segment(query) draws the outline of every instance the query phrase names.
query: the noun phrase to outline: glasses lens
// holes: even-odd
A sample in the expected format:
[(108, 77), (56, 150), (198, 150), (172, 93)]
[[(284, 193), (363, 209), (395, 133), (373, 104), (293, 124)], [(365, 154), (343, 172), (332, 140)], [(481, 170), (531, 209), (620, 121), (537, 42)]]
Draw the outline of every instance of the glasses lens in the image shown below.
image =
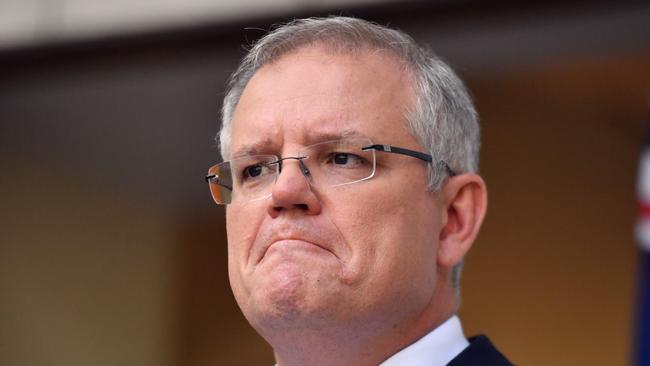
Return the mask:
[(273, 155), (256, 155), (238, 158), (230, 161), (230, 171), (232, 184), (232, 197), (231, 202), (244, 202), (260, 199), (269, 196), (279, 168), (278, 161), (278, 157)]
[(374, 150), (371, 149), (364, 151), (363, 147), (372, 145), (371, 141), (366, 138), (349, 138), (340, 140), (324, 142), (307, 147), (303, 154), (306, 157), (305, 162), (310, 172), (311, 183), (317, 186), (337, 186), (349, 184), (371, 178), (374, 174), (375, 170), (375, 159)]
[(208, 186), (213, 199), (218, 204), (227, 204), (231, 202), (232, 196), (232, 177), (230, 173), (230, 165), (228, 161), (209, 168), (208, 173)]
[(221, 204), (227, 204), (235, 202), (244, 202), (263, 198), (269, 195), (278, 170), (277, 157), (273, 155), (258, 155), (238, 158), (216, 165), (209, 169), (208, 173), (209, 179), (209, 186), (212, 196), (216, 203)]
[[(305, 174), (309, 179), (310, 184), (322, 187), (340, 186), (358, 182), (371, 178), (375, 171), (375, 149), (362, 149), (373, 144), (368, 138), (348, 138), (340, 140), (323, 142), (309, 146), (299, 154), (301, 163), (307, 167)], [(269, 196), (280, 168), (279, 158), (274, 155), (258, 155), (237, 158), (211, 167), (208, 172), (208, 177), (210, 191), (215, 202), (219, 204), (226, 204), (251, 201), (264, 198)]]

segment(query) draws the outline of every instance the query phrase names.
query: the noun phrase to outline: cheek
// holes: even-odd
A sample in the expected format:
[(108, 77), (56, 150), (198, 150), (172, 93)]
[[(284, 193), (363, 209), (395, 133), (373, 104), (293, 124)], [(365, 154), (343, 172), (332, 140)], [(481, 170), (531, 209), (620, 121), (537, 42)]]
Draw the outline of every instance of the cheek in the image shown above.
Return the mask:
[[(226, 213), (226, 224), (228, 247), (228, 266), (229, 278), (236, 297), (238, 293), (243, 291), (247, 292), (245, 282), (246, 270), (251, 249), (253, 243), (263, 215), (254, 215), (254, 210), (250, 209), (246, 206), (228, 206)], [(257, 212), (261, 211), (258, 208)]]
[(238, 260), (246, 259), (249, 252), (254, 241), (266, 211), (261, 207), (261, 203), (255, 202), (258, 204), (249, 204), (232, 206), (228, 206), (226, 213), (226, 225), (228, 244), (228, 249), (229, 257)]
[(400, 192), (393, 190), (388, 194), (377, 194), (376, 190), (366, 189), (347, 196), (344, 204), (339, 203), (332, 216), (332, 220), (339, 229), (349, 248), (351, 259), (348, 264), (348, 276), (355, 277), (359, 280), (366, 278), (394, 278), (408, 272), (416, 271), (428, 276), (429, 272), (434, 272), (436, 256), (436, 239), (435, 230), (437, 221), (434, 198), (425, 192), (420, 195), (405, 191)]

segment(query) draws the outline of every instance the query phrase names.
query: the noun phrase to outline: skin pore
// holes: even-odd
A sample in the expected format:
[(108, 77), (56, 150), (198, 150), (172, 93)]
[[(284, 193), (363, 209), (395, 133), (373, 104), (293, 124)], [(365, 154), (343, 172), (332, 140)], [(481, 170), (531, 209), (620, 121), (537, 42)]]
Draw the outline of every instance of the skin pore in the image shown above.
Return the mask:
[[(453, 314), (457, 302), (450, 281), (451, 269), (471, 246), (485, 211), (485, 186), (479, 176), (464, 173), (449, 180), (440, 193), (427, 192), (426, 164), (418, 159), (378, 152), (376, 176), (369, 180), (341, 187), (316, 188), (302, 175), (297, 160), (286, 160), (269, 198), (227, 206), (227, 221), (230, 282), (236, 299), (249, 322), (273, 346), (278, 365), (376, 365), (433, 329)], [(389, 144), (419, 151), (424, 150), (405, 127), (404, 115), (414, 99), (410, 76), (392, 56), (379, 52), (360, 52), (354, 55), (336, 54), (319, 45), (296, 50), (261, 68), (248, 83), (234, 113), (231, 149), (231, 157), (252, 149), (258, 153), (292, 157), (305, 146), (350, 135), (367, 137), (375, 143)]]

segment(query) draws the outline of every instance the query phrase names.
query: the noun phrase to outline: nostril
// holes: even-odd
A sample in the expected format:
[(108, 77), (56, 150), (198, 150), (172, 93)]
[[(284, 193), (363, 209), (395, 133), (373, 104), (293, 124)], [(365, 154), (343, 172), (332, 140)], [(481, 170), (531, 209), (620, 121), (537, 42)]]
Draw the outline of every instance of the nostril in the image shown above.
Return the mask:
[[(309, 206), (307, 204), (301, 203), (299, 204), (293, 204), (292, 206), (298, 209), (305, 210), (309, 210)], [(280, 212), (278, 211), (282, 211), (285, 207), (284, 207), (280, 205), (272, 207), (274, 210)]]
[(307, 211), (309, 210), (309, 208), (307, 204), (294, 204), (294, 207)]

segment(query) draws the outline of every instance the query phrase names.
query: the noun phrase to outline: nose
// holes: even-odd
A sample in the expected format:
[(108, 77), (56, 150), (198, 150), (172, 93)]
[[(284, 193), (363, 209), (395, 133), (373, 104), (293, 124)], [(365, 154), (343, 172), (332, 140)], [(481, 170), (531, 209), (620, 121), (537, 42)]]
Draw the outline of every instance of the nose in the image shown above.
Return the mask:
[(270, 201), (268, 209), (271, 216), (276, 218), (281, 212), (294, 211), (298, 211), (310, 215), (316, 215), (320, 213), (321, 209), (320, 201), (316, 195), (312, 190), (308, 180), (309, 179), (309, 173), (302, 159), (283, 160), (282, 167), (279, 173), (276, 181), (272, 188)]

